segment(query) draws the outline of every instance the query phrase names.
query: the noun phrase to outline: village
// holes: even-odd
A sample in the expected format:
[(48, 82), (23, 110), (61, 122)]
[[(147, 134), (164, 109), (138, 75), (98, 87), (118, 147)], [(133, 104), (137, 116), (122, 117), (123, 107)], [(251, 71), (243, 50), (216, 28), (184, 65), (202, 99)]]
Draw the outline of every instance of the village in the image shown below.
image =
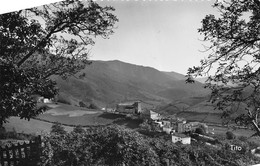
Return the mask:
[[(190, 144), (193, 142), (197, 142), (204, 143), (209, 146), (218, 149), (222, 149), (220, 148), (221, 142), (218, 140), (207, 135), (214, 135), (214, 128), (212, 128), (210, 132), (207, 124), (200, 122), (188, 122), (184, 118), (178, 117), (172, 118), (166, 117), (158, 113), (154, 110), (150, 109), (142, 108), (142, 101), (133, 101), (131, 102), (124, 102), (117, 104), (116, 109), (110, 109), (106, 111), (122, 114), (133, 115), (134, 115), (144, 119), (150, 120), (160, 128), (162, 132), (164, 132), (170, 135), (171, 135), (171, 140), (173, 143)], [(252, 149), (250, 150), (253, 155), (257, 157), (260, 157), (259, 151), (260, 147), (256, 147), (258, 148)], [(234, 147), (230, 146), (231, 150), (233, 149), (234, 151)], [(200, 131), (203, 130), (203, 132)]]
[(197, 122), (187, 122), (184, 118), (178, 117), (174, 118), (170, 118), (162, 115), (158, 113), (153, 109), (142, 108), (142, 101), (133, 101), (131, 102), (124, 102), (117, 104), (115, 109), (108, 109), (107, 107), (106, 111), (113, 113), (120, 114), (132, 115), (137, 116), (140, 118), (150, 120), (161, 129), (161, 131), (171, 135), (171, 140), (174, 144), (175, 143), (179, 142), (183, 144), (191, 144), (192, 141), (196, 142), (199, 140), (204, 142), (208, 145), (216, 147), (217, 140), (211, 137), (207, 136), (202, 133), (196, 133), (195, 131), (199, 128), (204, 130), (204, 134), (209, 134), (209, 133), (214, 135), (214, 128), (210, 133), (208, 127), (205, 123)]

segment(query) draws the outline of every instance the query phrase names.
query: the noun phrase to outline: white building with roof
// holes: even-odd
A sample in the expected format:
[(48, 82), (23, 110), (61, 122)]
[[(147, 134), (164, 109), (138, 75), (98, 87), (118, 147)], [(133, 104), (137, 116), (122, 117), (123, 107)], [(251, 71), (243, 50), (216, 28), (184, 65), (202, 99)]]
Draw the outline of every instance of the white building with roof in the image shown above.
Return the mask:
[(175, 133), (173, 133), (172, 136), (172, 142), (174, 143), (181, 142), (183, 144), (191, 144), (191, 137), (187, 136), (183, 134)]

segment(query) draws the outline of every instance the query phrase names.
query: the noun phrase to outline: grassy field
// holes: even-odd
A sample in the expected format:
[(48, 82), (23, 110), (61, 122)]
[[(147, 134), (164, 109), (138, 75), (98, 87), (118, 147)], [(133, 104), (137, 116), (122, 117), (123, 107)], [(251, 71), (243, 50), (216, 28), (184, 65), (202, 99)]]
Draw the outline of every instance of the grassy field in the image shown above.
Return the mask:
[(189, 121), (198, 121), (206, 123), (211, 123), (222, 124), (223, 119), (221, 117), (221, 113), (204, 113), (192, 112), (184, 111), (186, 112), (181, 112), (177, 113), (177, 116), (180, 117), (184, 118)]
[[(4, 128), (5, 127), (7, 131), (12, 131), (14, 130), (19, 133), (27, 133), (41, 134), (41, 132), (50, 132), (52, 124), (52, 123), (45, 122), (33, 119), (30, 119), (30, 121), (21, 119), (17, 117), (12, 117), (8, 119), (9, 123), (4, 124)], [(64, 126), (66, 131), (72, 131), (73, 128), (72, 127)]]
[(112, 116), (108, 114), (110, 113), (101, 112), (101, 113), (83, 115), (81, 116), (72, 116), (72, 117), (68, 115), (59, 115), (43, 114), (38, 117), (40, 119), (52, 122), (57, 122), (62, 124), (73, 125), (80, 125), (84, 126), (93, 125), (105, 125), (113, 123), (114, 120), (121, 117), (120, 115), (116, 115)]
[(37, 118), (45, 121), (54, 122), (58, 122), (62, 124), (73, 125), (80, 125), (84, 126), (91, 125), (105, 125), (113, 123), (113, 121), (119, 118), (122, 118), (122, 115), (118, 115), (116, 114), (111, 115), (111, 114), (100, 110), (90, 109), (63, 104), (57, 104), (59, 105), (52, 104), (48, 106), (52, 108), (43, 114), (39, 115)]
[(8, 131), (16, 130), (16, 132), (32, 133), (39, 134), (42, 132), (50, 132), (52, 124), (55, 122), (62, 123), (66, 131), (72, 131), (74, 126), (78, 125), (85, 126), (96, 126), (114, 124), (122, 125), (131, 128), (135, 128), (139, 126), (141, 120), (137, 120), (128, 118), (124, 115), (110, 113), (99, 110), (88, 109), (64, 104), (49, 104), (50, 109), (43, 114), (39, 115), (36, 119), (27, 120), (23, 120), (17, 117), (11, 117), (8, 121), (10, 122), (3, 125), (6, 129)]

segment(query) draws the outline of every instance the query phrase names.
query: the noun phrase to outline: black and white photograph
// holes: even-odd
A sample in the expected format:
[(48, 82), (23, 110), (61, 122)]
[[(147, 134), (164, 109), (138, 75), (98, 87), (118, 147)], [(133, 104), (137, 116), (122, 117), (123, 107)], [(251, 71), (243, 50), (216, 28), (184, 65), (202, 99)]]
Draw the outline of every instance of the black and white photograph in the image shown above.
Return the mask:
[(62, 0), (8, 0), (4, 0), (0, 8), (0, 166), (260, 166), (260, 0)]

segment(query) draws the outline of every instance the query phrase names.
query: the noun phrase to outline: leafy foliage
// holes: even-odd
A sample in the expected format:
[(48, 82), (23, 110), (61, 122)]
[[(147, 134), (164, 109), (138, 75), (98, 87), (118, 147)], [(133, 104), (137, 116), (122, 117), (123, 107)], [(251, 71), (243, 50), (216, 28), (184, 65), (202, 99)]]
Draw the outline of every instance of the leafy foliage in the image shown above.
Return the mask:
[[(193, 145), (179, 145), (163, 139), (146, 137), (133, 130), (128, 129), (114, 125), (113, 126), (101, 127), (95, 127), (86, 129), (84, 133), (71, 132), (64, 135), (53, 134), (47, 135), (43, 138), (44, 147), (43, 150), (42, 165), (48, 166), (71, 165), (75, 166), (86, 165), (165, 165), (181, 166), (192, 165), (214, 165), (218, 166), (220, 165), (235, 166), (250, 165), (259, 162), (259, 160), (250, 155), (248, 149), (248, 143), (236, 139), (222, 144), (225, 146), (217, 148), (198, 143), (194, 143)], [(243, 151), (239, 152), (233, 151), (230, 149), (230, 145), (237, 145), (242, 147)]]
[(57, 93), (57, 89), (55, 87), (55, 82), (51, 81), (50, 79), (46, 79), (40, 80), (40, 75), (32, 70), (22, 69), (16, 68), (13, 64), (9, 64), (0, 61), (0, 95), (1, 93), (0, 102), (0, 106), (1, 110), (0, 117), (0, 123), (6, 122), (6, 119), (11, 116), (18, 116), (24, 118), (30, 119), (30, 117), (33, 117), (47, 109), (43, 106), (41, 107), (37, 107), (36, 102), (33, 98), (32, 95), (36, 93), (47, 97), (51, 97)]
[(233, 132), (229, 131), (227, 131), (226, 134), (226, 138), (229, 140), (235, 139), (236, 137), (236, 136)]
[(83, 127), (79, 125), (75, 127), (74, 126), (73, 132), (81, 134), (81, 133), (85, 133), (85, 131)]
[[(216, 1), (213, 7), (218, 9), (220, 13), (220, 16), (208, 15), (202, 20), (202, 27), (197, 31), (204, 36), (203, 40), (210, 44), (206, 47), (206, 51), (210, 51), (208, 57), (202, 60), (200, 66), (195, 67), (188, 69), (188, 82), (193, 82), (193, 78), (197, 76), (202, 76), (209, 75), (207, 80), (206, 87), (212, 89), (211, 102), (217, 102), (218, 108), (223, 109), (232, 105), (232, 103), (244, 103), (247, 105), (246, 109), (248, 112), (237, 117), (236, 122), (241, 122), (246, 125), (251, 124), (257, 132), (257, 135), (260, 135), (260, 129), (258, 125), (259, 108), (260, 104), (259, 100), (260, 94), (259, 74), (260, 70), (259, 59), (259, 42), (260, 16), (259, 18), (260, 8), (260, 0), (238, 0), (232, 0), (230, 1)], [(231, 112), (228, 108), (224, 113), (225, 117), (230, 118)], [(212, 69), (214, 74), (211, 74)]]
[(51, 133), (61, 135), (66, 134), (65, 128), (59, 123), (54, 123), (51, 127), (51, 132), (50, 130)]
[(93, 103), (91, 103), (88, 108), (91, 109), (98, 109), (98, 106)]
[(92, 37), (100, 36), (106, 38), (113, 33), (114, 24), (118, 19), (110, 12), (114, 10), (112, 7), (102, 7), (93, 1), (83, 2), (76, 0), (68, 0), (43, 6), (0, 15), (0, 97), (0, 123), (6, 122), (6, 119), (11, 116), (18, 116), (22, 118), (29, 119), (37, 115), (45, 110), (44, 108), (38, 108), (36, 102), (31, 95), (39, 95), (48, 98), (54, 98), (58, 91), (55, 86), (55, 82), (49, 78), (53, 75), (59, 75), (65, 78), (76, 73), (90, 63), (88, 60), (88, 50), (90, 46), (94, 44)]
[[(48, 156), (50, 160), (48, 161), (50, 165), (117, 165), (122, 165), (123, 163), (126, 165), (157, 165), (157, 158), (156, 154), (149, 146), (144, 138), (139, 134), (135, 132), (115, 126), (113, 127), (99, 128), (95, 128), (87, 130), (86, 129), (86, 133), (82, 133), (72, 132), (68, 134), (64, 135), (51, 135), (46, 139), (45, 144), (45, 156)], [(47, 162), (47, 158), (43, 160)]]
[(203, 135), (207, 134), (206, 133), (205, 129), (201, 127), (199, 127), (195, 129), (195, 133)]

